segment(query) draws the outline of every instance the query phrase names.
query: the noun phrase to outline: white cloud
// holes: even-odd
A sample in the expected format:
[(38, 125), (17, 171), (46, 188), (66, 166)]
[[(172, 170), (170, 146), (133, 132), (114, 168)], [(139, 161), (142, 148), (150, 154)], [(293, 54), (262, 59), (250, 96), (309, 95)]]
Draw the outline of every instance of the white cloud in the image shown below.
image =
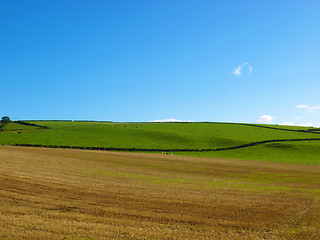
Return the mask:
[(313, 112), (315, 110), (320, 110), (320, 106), (316, 106), (302, 105), (297, 105), (296, 108), (305, 109), (306, 112)]
[(294, 123), (290, 121), (288, 122), (284, 122), (278, 125), (282, 125), (293, 126), (294, 124)]
[(243, 67), (239, 66), (237, 67), (236, 67), (232, 73), (233, 74), (237, 76), (243, 75), (242, 74), (242, 68)]
[(297, 105), (296, 108), (308, 108), (310, 106), (308, 105)]
[(269, 115), (263, 115), (256, 121), (259, 123), (263, 123), (272, 124), (274, 120), (276, 117)]
[(245, 71), (243, 71), (246, 67), (247, 65), (247, 72), (248, 70), (247, 74), (250, 75), (252, 73), (253, 69), (253, 68), (249, 63), (245, 62), (246, 63), (243, 63), (239, 65), (237, 66), (239, 67), (234, 68), (234, 71), (232, 73), (233, 75), (238, 76), (243, 75), (243, 72)]
[(320, 127), (320, 122), (319, 122), (316, 124), (309, 122), (295, 123), (291, 121), (287, 121), (287, 122), (280, 123), (279, 125), (295, 126), (310, 127)]
[(188, 121), (173, 119), (164, 119), (160, 120), (152, 120), (148, 122), (191, 122), (193, 121)]
[(308, 123), (303, 123), (297, 125), (299, 126), (307, 127), (311, 127), (314, 125), (312, 123), (306, 122)]

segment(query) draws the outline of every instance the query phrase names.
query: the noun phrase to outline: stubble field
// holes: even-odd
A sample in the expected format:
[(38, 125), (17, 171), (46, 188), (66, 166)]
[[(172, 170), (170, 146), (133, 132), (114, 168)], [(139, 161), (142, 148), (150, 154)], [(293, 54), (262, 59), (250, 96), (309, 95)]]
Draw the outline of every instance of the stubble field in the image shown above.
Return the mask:
[(14, 147), (0, 146), (0, 239), (7, 239), (314, 239), (320, 235), (320, 166), (224, 159), (191, 157), (168, 155), (75, 150)]

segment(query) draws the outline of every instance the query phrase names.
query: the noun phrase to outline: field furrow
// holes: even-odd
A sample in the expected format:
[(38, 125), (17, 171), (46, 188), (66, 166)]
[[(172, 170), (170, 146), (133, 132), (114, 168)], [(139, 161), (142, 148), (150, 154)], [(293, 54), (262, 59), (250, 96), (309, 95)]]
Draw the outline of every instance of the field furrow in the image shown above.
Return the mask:
[(306, 239), (320, 232), (319, 210), (320, 168), (316, 166), (251, 161), (152, 154), (56, 149), (13, 147), (1, 146), (0, 154), (0, 239), (61, 239), (65, 238), (102, 239), (275, 239), (288, 239), (293, 238)]

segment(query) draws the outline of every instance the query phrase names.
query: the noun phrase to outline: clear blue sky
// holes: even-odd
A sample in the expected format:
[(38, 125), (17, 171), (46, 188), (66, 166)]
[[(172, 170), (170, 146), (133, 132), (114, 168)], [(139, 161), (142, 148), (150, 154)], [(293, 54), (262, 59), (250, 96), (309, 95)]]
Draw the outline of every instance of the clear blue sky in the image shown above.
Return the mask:
[(12, 0), (0, 2), (0, 62), (1, 116), (7, 115), (16, 120), (37, 119), (41, 120), (50, 119), (130, 121), (144, 121), (170, 119), (199, 121), (258, 122), (320, 125), (320, 1), (305, 0), (219, 1), (180, 0), (174, 1), (154, 0), (136, 1), (60, 0), (49, 1), (37, 0)]

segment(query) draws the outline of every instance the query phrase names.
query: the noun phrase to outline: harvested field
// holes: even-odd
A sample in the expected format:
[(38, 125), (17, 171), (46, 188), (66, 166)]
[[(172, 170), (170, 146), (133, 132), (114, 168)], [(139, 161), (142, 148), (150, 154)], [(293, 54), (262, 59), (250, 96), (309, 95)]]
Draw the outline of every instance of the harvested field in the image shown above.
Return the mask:
[(0, 146), (0, 239), (7, 239), (314, 239), (320, 235), (320, 166), (225, 159), (190, 157), (170, 155), (55, 149), (14, 147)]

